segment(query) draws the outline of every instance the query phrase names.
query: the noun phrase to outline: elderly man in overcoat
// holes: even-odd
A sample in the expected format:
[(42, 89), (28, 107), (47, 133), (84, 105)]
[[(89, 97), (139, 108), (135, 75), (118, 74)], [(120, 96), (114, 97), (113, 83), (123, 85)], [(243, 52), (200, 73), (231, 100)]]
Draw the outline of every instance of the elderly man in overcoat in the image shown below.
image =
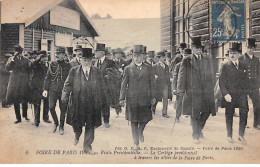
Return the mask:
[(103, 78), (99, 69), (92, 66), (92, 59), (93, 55), (92, 53), (92, 49), (88, 48), (82, 48), (83, 53), (80, 59), (81, 65), (71, 69), (67, 78), (64, 84), (64, 87), (62, 93), (62, 102), (66, 105), (69, 101), (67, 112), (67, 124), (72, 125), (75, 135), (74, 145), (77, 145), (80, 137), (82, 133), (82, 127), (85, 126), (85, 135), (84, 139), (83, 148), (85, 153), (91, 153), (92, 149), (91, 145), (94, 140), (94, 134), (95, 128), (99, 127), (102, 123), (101, 118), (101, 111), (102, 103), (106, 100), (104, 97), (105, 92), (104, 89), (104, 83)]
[(213, 74), (210, 65), (209, 60), (206, 56), (202, 55), (201, 44), (201, 37), (193, 37), (192, 40), (192, 50), (193, 54), (183, 58), (179, 71), (177, 87), (177, 93), (183, 96), (183, 115), (191, 115), (191, 121), (193, 133), (193, 140), (195, 144), (199, 144), (200, 142), (199, 138), (203, 138), (202, 130), (210, 114), (214, 117), (216, 115), (214, 99), (214, 93)]
[(122, 81), (120, 95), (120, 104), (123, 105), (126, 98), (126, 120), (130, 121), (131, 123), (132, 134), (135, 146), (135, 149), (138, 149), (139, 141), (144, 142), (144, 137), (143, 132), (145, 127), (148, 122), (152, 120), (151, 104), (154, 104), (156, 100), (155, 97), (156, 94), (155, 89), (155, 80), (153, 71), (149, 65), (143, 63), (142, 45), (134, 45), (133, 50), (133, 62), (125, 68)]
[(21, 122), (20, 107), (20, 103), (22, 103), (22, 109), (23, 111), (22, 116), (28, 121), (27, 115), (28, 103), (29, 82), (29, 76), (31, 63), (27, 58), (22, 55), (23, 49), (20, 45), (15, 45), (14, 48), (14, 56), (10, 57), (6, 65), (6, 70), (11, 71), (10, 77), (7, 89), (7, 102), (11, 104), (12, 104), (13, 102), (17, 121), (13, 122), (16, 124)]

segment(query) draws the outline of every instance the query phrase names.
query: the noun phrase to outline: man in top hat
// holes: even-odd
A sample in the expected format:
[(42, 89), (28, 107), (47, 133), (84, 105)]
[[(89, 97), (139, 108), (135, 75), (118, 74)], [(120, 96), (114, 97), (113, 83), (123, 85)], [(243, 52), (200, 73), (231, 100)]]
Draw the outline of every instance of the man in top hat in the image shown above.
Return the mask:
[(252, 38), (248, 38), (247, 41), (247, 52), (243, 55), (240, 56), (239, 59), (242, 62), (246, 64), (247, 68), (247, 74), (249, 81), (248, 87), (249, 89), (249, 96), (251, 99), (253, 104), (254, 116), (254, 120), (253, 127), (259, 130), (260, 130), (260, 104), (259, 97), (260, 77), (260, 65), (259, 58), (255, 56), (254, 57), (254, 52), (257, 45), (256, 44), (256, 39)]
[(146, 63), (152, 67), (155, 63), (154, 60), (155, 55), (155, 51), (149, 51), (148, 50), (147, 55), (145, 62)]
[(203, 137), (202, 129), (204, 128), (206, 121), (210, 115), (215, 116), (216, 114), (214, 100), (214, 91), (213, 76), (210, 65), (209, 60), (205, 55), (202, 55), (201, 44), (201, 37), (193, 37), (192, 40), (192, 54), (188, 56), (184, 57), (181, 63), (178, 76), (177, 87), (177, 93), (183, 96), (183, 115), (191, 115), (191, 121), (193, 133), (192, 136), (195, 144), (201, 143), (199, 139)]
[(82, 48), (82, 54), (80, 61), (81, 65), (75, 67), (71, 69), (67, 78), (64, 84), (64, 87), (62, 93), (62, 102), (66, 105), (68, 102), (67, 117), (67, 124), (72, 126), (75, 134), (74, 145), (77, 145), (80, 137), (82, 133), (82, 127), (85, 126), (85, 133), (83, 145), (83, 149), (85, 153), (92, 153), (92, 144), (94, 140), (94, 136), (95, 128), (96, 128), (102, 125), (101, 116), (102, 103), (107, 100), (104, 97), (104, 83), (103, 78), (101, 72), (98, 68), (92, 66), (92, 60), (93, 56), (91, 48)]
[(223, 63), (220, 71), (219, 82), (220, 89), (223, 97), (222, 104), (225, 108), (225, 113), (227, 133), (227, 138), (230, 143), (234, 142), (232, 138), (233, 134), (233, 115), (235, 111), (235, 108), (239, 108), (239, 136), (238, 140), (243, 144), (247, 144), (244, 138), (245, 128), (247, 124), (248, 113), (248, 109), (249, 111), (247, 98), (248, 90), (248, 84), (247, 69), (246, 65), (242, 62), (238, 60), (239, 56), (241, 55), (240, 50), (241, 52), (241, 43), (229, 43), (229, 60)]
[(75, 57), (68, 63), (72, 66), (70, 67), (74, 67), (80, 65), (80, 59), (82, 55), (82, 46), (80, 45), (76, 45), (76, 48), (74, 50), (76, 54), (76, 57)]
[(65, 61), (70, 62), (73, 58), (73, 47), (67, 47), (66, 50), (66, 56)]
[[(32, 97), (32, 102), (34, 106), (34, 116), (35, 116), (34, 120), (34, 124), (37, 128), (39, 126), (40, 120), (40, 112), (42, 95), (45, 77), (48, 70), (49, 65), (48, 64), (48, 56), (46, 51), (44, 50), (42, 50), (37, 53), (39, 54), (37, 58), (33, 61), (31, 65), (31, 69), (33, 70), (33, 74), (31, 86), (32, 87), (31, 91)], [(47, 98), (44, 98), (43, 103), (43, 118), (44, 122), (51, 123), (51, 122), (49, 119), (49, 114), (48, 116), (49, 108), (49, 102)]]
[(9, 71), (5, 69), (5, 66), (9, 58), (13, 56), (10, 54), (5, 54), (4, 58), (1, 60), (0, 61), (0, 79), (1, 77), (0, 82), (0, 100), (2, 104), (2, 108), (9, 108), (9, 105), (7, 104), (6, 97), (8, 83), (9, 81), (10, 73)]
[(181, 60), (182, 60), (183, 56), (184, 49), (188, 46), (187, 45), (186, 43), (180, 43), (180, 45), (178, 49), (176, 50), (174, 59), (173, 60), (171, 64), (172, 64), (172, 71), (177, 63), (178, 64)]
[(119, 71), (119, 72), (123, 73), (124, 68), (128, 65), (129, 65), (129, 62), (126, 61), (122, 58), (124, 54), (123, 50), (120, 48), (116, 48), (114, 52), (114, 60), (115, 64)]
[(156, 103), (153, 105), (152, 110), (155, 115), (155, 112), (158, 101), (163, 101), (163, 103), (162, 116), (166, 118), (170, 118), (169, 117), (167, 114), (168, 103), (168, 99), (170, 99), (169, 93), (171, 93), (170, 90), (171, 89), (170, 84), (171, 86), (170, 81), (169, 69), (168, 65), (165, 62), (165, 53), (161, 51), (157, 53), (158, 60), (160, 60), (153, 66), (154, 74), (155, 72), (156, 86)]
[[(179, 119), (182, 113), (182, 106), (183, 94), (178, 94), (177, 91), (177, 87), (179, 71), (181, 63), (181, 60), (180, 62), (176, 64), (173, 72), (173, 76), (172, 89), (172, 94), (175, 95), (176, 95), (175, 107), (176, 111), (176, 116), (175, 120), (178, 124), (180, 120), (181, 119)], [(184, 57), (191, 56), (192, 52), (191, 49), (185, 48), (183, 54)]]
[(134, 45), (133, 50), (133, 62), (125, 68), (122, 81), (120, 95), (120, 103), (123, 107), (125, 98), (126, 100), (126, 120), (131, 121), (132, 134), (135, 146), (135, 149), (138, 149), (139, 141), (144, 143), (144, 137), (143, 132), (146, 125), (152, 119), (151, 104), (155, 104), (155, 84), (154, 75), (153, 71), (149, 65), (143, 63), (143, 58), (142, 51), (143, 53), (142, 45)]
[[(66, 108), (67, 106), (62, 103), (61, 104), (61, 99), (62, 89), (65, 81), (68, 75), (70, 68), (71, 68), (69, 63), (64, 60), (65, 58), (65, 47), (56, 47), (55, 50), (55, 55), (56, 61), (52, 61), (50, 64), (50, 67), (49, 67), (45, 78), (43, 90), (43, 96), (46, 98), (49, 94), (49, 107), (52, 117), (54, 121), (54, 125), (52, 130), (52, 134), (56, 132), (58, 126), (59, 126), (59, 131), (60, 135), (64, 135), (64, 124), (66, 113)], [(59, 99), (60, 117), (60, 127), (59, 123), (55, 108), (56, 107), (56, 103)]]
[(105, 55), (105, 44), (97, 43), (96, 47), (95, 56), (97, 60), (95, 63), (95, 67), (99, 68), (104, 79), (105, 85), (105, 90), (106, 88), (108, 93), (105, 94), (107, 100), (103, 103), (102, 104), (102, 114), (106, 129), (110, 127), (109, 123), (110, 115), (110, 105), (112, 98), (112, 96), (111, 96), (115, 90), (110, 86), (108, 85), (114, 85), (110, 83), (112, 78), (109, 75), (108, 71), (112, 70), (113, 71), (116, 69), (115, 64), (112, 60), (106, 58)]
[(10, 104), (14, 104), (14, 108), (17, 120), (14, 123), (16, 124), (21, 122), (20, 107), (20, 103), (22, 103), (22, 108), (23, 112), (22, 115), (27, 121), (29, 120), (27, 116), (28, 102), (29, 81), (29, 77), (30, 69), (31, 62), (27, 58), (22, 55), (23, 49), (20, 45), (15, 45), (14, 48), (14, 55), (8, 59), (5, 69), (12, 72), (10, 75), (9, 81), (7, 89), (7, 94), (6, 98), (8, 103)]

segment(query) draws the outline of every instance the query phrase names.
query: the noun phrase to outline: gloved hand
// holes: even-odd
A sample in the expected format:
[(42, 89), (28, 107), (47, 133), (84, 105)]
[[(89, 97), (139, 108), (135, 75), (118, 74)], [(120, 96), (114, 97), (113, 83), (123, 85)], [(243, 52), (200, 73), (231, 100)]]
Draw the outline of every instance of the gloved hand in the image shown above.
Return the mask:
[(227, 102), (231, 102), (232, 98), (230, 95), (231, 94), (228, 94), (224, 96), (224, 97)]
[(47, 98), (48, 93), (47, 90), (44, 90), (42, 94), (43, 97)]

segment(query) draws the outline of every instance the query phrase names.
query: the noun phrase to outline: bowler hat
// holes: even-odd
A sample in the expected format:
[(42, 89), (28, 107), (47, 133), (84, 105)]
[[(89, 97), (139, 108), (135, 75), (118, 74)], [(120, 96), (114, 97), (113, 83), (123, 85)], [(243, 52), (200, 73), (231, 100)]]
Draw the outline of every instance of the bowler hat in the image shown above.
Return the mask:
[(16, 44), (15, 46), (14, 44), (14, 51), (18, 52), (22, 52), (23, 50), (23, 49), (20, 45)]
[(74, 51), (78, 50), (82, 50), (82, 46), (80, 45), (76, 45), (76, 49), (75, 47)]
[(143, 45), (134, 45), (133, 48), (133, 53), (143, 53)]
[(67, 47), (67, 52), (69, 53), (73, 53), (73, 47)]
[(97, 43), (96, 46), (96, 51), (105, 51), (105, 44), (99, 43)]
[(116, 48), (114, 52), (117, 53), (123, 53), (123, 50), (120, 48)]
[(65, 55), (65, 47), (61, 46), (58, 46), (55, 48), (55, 52), (58, 53), (64, 53)]
[(229, 50), (234, 51), (236, 51), (241, 52), (242, 50), (242, 44), (240, 43), (234, 42), (230, 42), (229, 45)]
[(144, 46), (142, 48), (142, 53), (145, 54), (146, 54), (146, 50), (147, 48), (148, 47)]
[(158, 52), (157, 53), (157, 57), (164, 57), (165, 56), (165, 52), (164, 51), (160, 51)]
[(257, 46), (256, 43), (256, 39), (254, 38), (248, 38), (247, 41), (247, 47), (256, 47)]
[(187, 44), (183, 42), (184, 43), (180, 43), (180, 48), (185, 49), (187, 46)]
[(90, 48), (83, 48), (82, 51), (82, 58), (92, 58), (93, 56), (92, 49)]
[(42, 50), (37, 53), (40, 55), (47, 55), (47, 51), (46, 50)]
[(192, 53), (191, 49), (187, 48), (184, 49), (184, 54), (191, 54)]
[(193, 37), (192, 40), (191, 46), (192, 45), (198, 48), (201, 47), (202, 47), (201, 42), (201, 37)]
[(148, 56), (148, 57), (153, 58), (154, 58), (155, 54), (155, 51), (149, 51), (147, 52)]

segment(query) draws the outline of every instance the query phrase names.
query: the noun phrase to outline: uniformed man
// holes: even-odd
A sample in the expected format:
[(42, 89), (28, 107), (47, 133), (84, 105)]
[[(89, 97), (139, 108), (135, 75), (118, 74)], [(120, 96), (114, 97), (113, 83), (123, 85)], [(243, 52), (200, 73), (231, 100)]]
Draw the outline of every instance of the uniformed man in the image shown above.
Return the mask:
[(76, 48), (74, 50), (76, 54), (76, 57), (75, 57), (68, 63), (72, 66), (70, 67), (74, 67), (80, 65), (80, 59), (82, 55), (82, 46), (80, 45), (76, 45)]
[(144, 143), (144, 137), (143, 132), (146, 125), (152, 119), (151, 104), (155, 104), (155, 84), (154, 75), (153, 71), (150, 66), (143, 63), (143, 59), (142, 55), (143, 49), (142, 45), (134, 45), (133, 50), (133, 62), (125, 68), (122, 81), (120, 95), (120, 104), (124, 106), (124, 101), (126, 98), (126, 119), (131, 122), (132, 135), (134, 141), (135, 149), (138, 149), (139, 145), (139, 141)]
[[(182, 105), (183, 97), (182, 95), (184, 94), (178, 94), (177, 91), (177, 87), (178, 79), (179, 69), (181, 64), (181, 60), (180, 62), (176, 64), (173, 72), (173, 76), (172, 89), (172, 94), (175, 95), (176, 95), (175, 107), (176, 111), (176, 116), (175, 120), (178, 124), (180, 120), (181, 119), (179, 119), (182, 113)], [(189, 56), (191, 56), (192, 52), (191, 49), (185, 48), (183, 54), (184, 57)]]
[(177, 93), (183, 96), (183, 115), (191, 115), (191, 121), (193, 133), (192, 136), (195, 144), (199, 144), (200, 142), (199, 138), (203, 138), (202, 130), (210, 114), (214, 117), (216, 114), (214, 100), (214, 91), (213, 76), (210, 65), (209, 60), (206, 56), (202, 55), (201, 44), (201, 37), (193, 37), (192, 40), (192, 50), (193, 54), (183, 58), (180, 67), (178, 76), (177, 87)]
[(226, 125), (227, 131), (227, 138), (230, 143), (234, 142), (232, 138), (233, 134), (233, 116), (235, 108), (239, 108), (239, 136), (238, 140), (243, 144), (247, 144), (244, 138), (245, 128), (247, 124), (248, 110), (248, 103), (247, 99), (248, 89), (248, 85), (247, 68), (245, 64), (238, 60), (238, 59), (241, 54), (241, 43), (229, 43), (229, 60), (224, 63), (223, 64), (220, 71), (219, 84), (222, 95), (224, 98), (222, 101), (225, 108)]
[(153, 66), (154, 74), (155, 72), (156, 88), (156, 103), (153, 105), (152, 110), (155, 115), (155, 112), (158, 101), (162, 101), (163, 103), (162, 116), (166, 118), (169, 118), (168, 114), (167, 116), (168, 103), (168, 99), (170, 99), (169, 93), (171, 93), (170, 88), (171, 90), (170, 84), (171, 86), (170, 81), (169, 69), (168, 65), (165, 62), (165, 53), (162, 51), (161, 51), (157, 53), (156, 58), (157, 56), (159, 61)]
[(105, 85), (105, 90), (106, 88), (108, 93), (105, 94), (107, 100), (103, 103), (102, 104), (102, 115), (105, 125), (106, 129), (110, 127), (109, 123), (110, 115), (110, 108), (111, 98), (111, 93), (115, 91), (116, 90), (111, 89), (111, 87), (109, 87), (111, 78), (109, 77), (108, 73), (108, 69), (112, 69), (115, 68), (116, 70), (115, 63), (111, 60), (106, 58), (105, 55), (105, 44), (97, 43), (96, 46), (95, 56), (97, 60), (95, 64), (95, 67), (99, 68), (104, 79)]
[[(66, 108), (67, 106), (62, 103), (61, 104), (61, 99), (62, 89), (65, 81), (68, 75), (70, 68), (71, 68), (69, 63), (68, 63), (64, 60), (65, 56), (65, 47), (56, 47), (55, 50), (55, 55), (56, 61), (52, 61), (48, 70), (46, 76), (44, 83), (43, 96), (46, 98), (49, 93), (49, 107), (52, 117), (54, 121), (54, 125), (52, 130), (52, 134), (56, 132), (58, 126), (59, 126), (59, 131), (60, 135), (64, 135), (64, 124), (66, 113)], [(59, 123), (55, 108), (56, 106), (57, 101), (59, 101), (60, 115), (60, 127)]]
[(256, 44), (256, 39), (252, 38), (248, 38), (247, 41), (247, 46), (246, 44), (247, 51), (244, 55), (239, 57), (239, 60), (247, 65), (247, 74), (249, 81), (248, 88), (249, 92), (249, 96), (251, 99), (253, 104), (254, 116), (254, 120), (253, 127), (256, 129), (260, 130), (260, 106), (259, 97), (260, 77), (260, 65), (259, 58), (254, 55), (254, 52), (257, 45)]
[(31, 63), (28, 58), (27, 58), (22, 55), (23, 49), (20, 45), (15, 45), (14, 48), (14, 55), (8, 59), (8, 61), (6, 65), (6, 70), (11, 71), (10, 77), (7, 90), (7, 102), (11, 104), (14, 104), (14, 108), (17, 120), (14, 123), (16, 124), (21, 122), (20, 107), (20, 103), (22, 103), (22, 108), (23, 112), (22, 114), (23, 118), (28, 121), (29, 120), (27, 116), (28, 104), (29, 81), (29, 79), (30, 67)]
[(102, 75), (99, 69), (92, 66), (92, 57), (93, 59), (92, 49), (88, 48), (82, 48), (82, 56), (80, 60), (81, 65), (75, 67), (71, 69), (67, 78), (64, 84), (64, 87), (62, 93), (62, 101), (65, 105), (68, 103), (67, 123), (72, 126), (75, 134), (74, 145), (77, 145), (80, 137), (82, 133), (82, 127), (85, 126), (85, 134), (84, 138), (83, 149), (85, 153), (92, 153), (92, 144), (94, 140), (94, 136), (95, 128), (99, 127), (102, 123), (101, 119), (101, 115), (102, 103), (107, 100), (104, 97), (104, 83)]

